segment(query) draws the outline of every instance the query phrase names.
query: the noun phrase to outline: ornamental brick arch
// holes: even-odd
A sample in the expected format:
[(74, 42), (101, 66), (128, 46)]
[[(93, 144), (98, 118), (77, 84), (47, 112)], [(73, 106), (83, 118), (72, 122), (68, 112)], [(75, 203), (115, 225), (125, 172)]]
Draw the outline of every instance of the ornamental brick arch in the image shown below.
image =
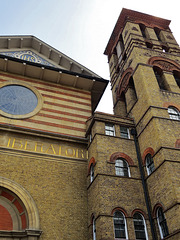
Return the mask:
[(89, 162), (88, 167), (88, 176), (90, 173), (91, 165), (93, 164), (94, 167), (96, 163), (95, 160), (95, 159), (96, 158), (92, 157)]
[(143, 166), (144, 165), (146, 165), (146, 156), (147, 154), (151, 154), (152, 158), (155, 153), (155, 151), (150, 147), (148, 147), (148, 148), (144, 150), (142, 157)]
[(154, 207), (152, 212), (153, 218), (156, 218), (158, 208), (162, 208), (164, 212), (164, 208), (162, 204), (161, 203), (157, 203)]
[(142, 24), (146, 26), (147, 27), (153, 28), (157, 28), (161, 30), (166, 30), (168, 29), (164, 27), (150, 21), (149, 20), (149, 24), (146, 19), (145, 21), (140, 20), (142, 21), (138, 20), (133, 21), (138, 24)]
[(156, 57), (152, 57), (148, 60), (148, 64), (154, 66), (161, 68), (162, 70), (170, 72), (175, 71), (180, 71), (180, 65), (176, 62), (170, 59), (164, 57), (154, 56)]
[(1, 187), (0, 188), (0, 230), (10, 231), (14, 230), (18, 231), (27, 229), (28, 224), (27, 213), (27, 212), (22, 202), (18, 197), (17, 195), (5, 188)]
[(122, 158), (126, 160), (128, 162), (129, 166), (133, 166), (134, 164), (134, 162), (127, 154), (119, 152), (117, 152), (113, 153), (110, 157), (110, 162), (115, 162), (118, 158)]
[[(21, 201), (26, 211), (27, 215), (27, 221), (22, 219), (23, 224), (22, 228), (37, 230), (39, 231), (40, 225), (39, 219), (39, 215), (37, 207), (33, 199), (27, 191), (20, 185), (9, 179), (2, 177), (0, 177), (0, 187), (1, 187), (8, 190), (16, 195)], [(16, 207), (18, 211), (21, 211), (22, 206), (19, 201), (18, 203), (17, 201)], [(7, 192), (6, 194), (6, 198), (11, 198), (11, 194), (7, 195)]]
[(163, 105), (163, 107), (167, 108), (170, 107), (175, 107), (180, 113), (180, 105), (172, 102), (164, 102)]
[(180, 150), (180, 139), (177, 139), (175, 143), (175, 148), (179, 148)]
[(139, 213), (145, 218), (143, 219), (148, 219), (148, 216), (147, 215), (143, 210), (139, 209), (134, 209), (131, 214), (131, 217), (133, 217), (135, 213)]
[(122, 212), (127, 219), (128, 215), (125, 209), (120, 207), (118, 207), (114, 208), (111, 212), (111, 216), (113, 216), (116, 211)]
[(122, 92), (125, 92), (127, 88), (131, 75), (132, 77), (133, 69), (131, 68), (127, 68), (123, 73), (119, 82), (116, 94), (117, 99), (119, 99), (121, 96)]

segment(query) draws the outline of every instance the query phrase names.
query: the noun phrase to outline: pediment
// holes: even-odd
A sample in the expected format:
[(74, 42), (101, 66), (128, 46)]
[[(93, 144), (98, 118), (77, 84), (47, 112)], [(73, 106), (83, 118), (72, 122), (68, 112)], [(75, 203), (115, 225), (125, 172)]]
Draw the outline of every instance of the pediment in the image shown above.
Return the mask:
[(51, 63), (51, 62), (42, 57), (30, 50), (24, 50), (20, 51), (9, 51), (1, 52), (0, 54), (7, 56), (13, 57), (19, 59), (31, 62), (37, 63), (48, 66), (56, 67), (56, 65)]
[(28, 61), (41, 64), (46, 66), (50, 66), (85, 75), (99, 77), (99, 76), (74, 60), (70, 58), (61, 52), (52, 47), (39, 39), (33, 36), (1, 36), (0, 39), (0, 55), (2, 54), (3, 55), (21, 59), (25, 61)]
[(92, 111), (94, 111), (97, 105), (100, 100), (105, 89), (109, 81), (102, 78), (82, 65), (68, 57), (59, 51), (35, 37), (33, 36), (0, 36), (0, 71), (32, 78), (40, 79), (42, 81), (50, 82), (71, 87), (85, 90), (91, 92), (92, 102)]

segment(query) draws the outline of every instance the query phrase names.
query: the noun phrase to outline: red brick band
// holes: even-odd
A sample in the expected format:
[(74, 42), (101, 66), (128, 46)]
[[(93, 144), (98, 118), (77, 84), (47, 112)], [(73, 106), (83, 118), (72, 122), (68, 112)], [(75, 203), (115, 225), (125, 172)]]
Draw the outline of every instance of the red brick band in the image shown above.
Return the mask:
[(115, 162), (118, 158), (122, 158), (126, 160), (128, 162), (129, 166), (134, 165), (134, 161), (127, 155), (124, 153), (118, 152), (113, 153), (110, 157), (110, 162)]
[(88, 169), (88, 175), (90, 174), (90, 170), (92, 163), (94, 167), (95, 165), (96, 161), (95, 163), (95, 159), (96, 158), (92, 157), (89, 162)]
[(147, 154), (151, 154), (152, 157), (155, 153), (154, 150), (150, 147), (149, 147), (143, 152), (142, 159), (143, 165), (147, 164), (146, 163), (145, 159)]

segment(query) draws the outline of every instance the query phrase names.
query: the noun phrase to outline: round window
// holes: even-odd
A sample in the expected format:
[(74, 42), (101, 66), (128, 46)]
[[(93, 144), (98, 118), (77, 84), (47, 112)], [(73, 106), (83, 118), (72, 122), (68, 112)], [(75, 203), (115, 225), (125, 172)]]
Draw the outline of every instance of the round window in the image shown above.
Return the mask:
[(14, 118), (26, 118), (31, 116), (37, 113), (40, 109), (39, 102), (43, 103), (42, 102), (40, 95), (37, 91), (28, 86), (16, 84), (8, 84), (6, 85), (1, 87), (0, 90), (0, 113), (3, 115), (7, 117)]

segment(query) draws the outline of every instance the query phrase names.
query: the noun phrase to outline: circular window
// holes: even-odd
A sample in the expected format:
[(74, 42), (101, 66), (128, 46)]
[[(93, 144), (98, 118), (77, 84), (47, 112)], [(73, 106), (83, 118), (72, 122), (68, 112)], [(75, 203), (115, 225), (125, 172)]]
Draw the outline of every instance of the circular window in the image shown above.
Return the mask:
[(40, 106), (39, 103), (42, 103), (41, 97), (39, 93), (31, 87), (25, 85), (15, 84), (10, 83), (5, 85), (0, 88), (0, 113), (5, 116), (11, 118), (26, 118), (31, 116), (35, 114), (40, 110)]

